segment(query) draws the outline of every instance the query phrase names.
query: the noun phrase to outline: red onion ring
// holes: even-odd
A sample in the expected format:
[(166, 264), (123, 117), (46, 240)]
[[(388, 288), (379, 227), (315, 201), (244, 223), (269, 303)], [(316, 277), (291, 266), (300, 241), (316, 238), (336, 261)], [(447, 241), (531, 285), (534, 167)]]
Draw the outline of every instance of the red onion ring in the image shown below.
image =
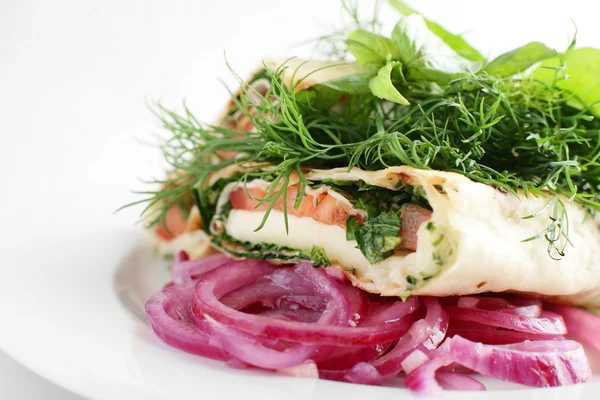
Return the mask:
[(325, 272), (334, 279), (340, 282), (344, 283), (349, 281), (342, 269), (339, 268), (334, 266), (330, 266), (325, 268)]
[(309, 360), (297, 366), (278, 370), (279, 373), (283, 375), (290, 376), (308, 378), (319, 378), (319, 373), (316, 364), (312, 361)]
[(204, 258), (196, 260), (189, 260), (187, 253), (184, 251), (180, 251), (177, 255), (172, 265), (171, 272), (171, 279), (177, 286), (197, 279), (205, 273), (217, 268), (222, 265), (231, 261), (228, 257), (221, 253), (210, 255)]
[(210, 336), (198, 329), (193, 322), (190, 313), (194, 287), (192, 283), (184, 286), (177, 286), (164, 289), (150, 298), (145, 307), (147, 318), (154, 331), (165, 343), (190, 353), (217, 360), (227, 360), (227, 355), (222, 349), (211, 344)]
[(435, 376), (438, 383), (443, 389), (448, 390), (456, 390), (479, 391), (485, 391), (486, 389), (485, 385), (484, 385), (476, 379), (468, 375), (461, 373), (453, 372), (437, 371)]
[(210, 344), (223, 349), (228, 353), (234, 356), (245, 363), (266, 369), (276, 370), (293, 367), (301, 364), (315, 355), (318, 350), (318, 346), (308, 346), (300, 344), (291, 345), (281, 350), (272, 348), (258, 341), (256, 337), (236, 330), (221, 324), (207, 316), (206, 322), (203, 327), (202, 321), (195, 320), (196, 324), (200, 324), (202, 330), (208, 334), (211, 338)]
[(359, 362), (349, 371), (344, 375), (344, 380), (347, 382), (362, 384), (375, 385), (383, 385), (384, 381), (383, 377), (382, 377), (374, 366), (368, 363), (363, 362)]
[(381, 375), (386, 377), (395, 375), (402, 371), (402, 361), (411, 353), (417, 349), (426, 352), (435, 348), (443, 341), (448, 325), (448, 316), (441, 306), (438, 300), (432, 297), (427, 297), (422, 300), (427, 310), (425, 319), (418, 320), (411, 326), (407, 334), (402, 337), (390, 352), (373, 362), (373, 365)]
[(486, 325), (513, 330), (526, 333), (531, 333), (563, 335), (566, 333), (566, 327), (561, 316), (556, 314), (545, 311), (541, 313), (540, 317), (531, 317), (515, 314), (511, 314), (499, 311), (491, 311), (480, 309), (465, 308), (454, 306), (445, 307), (452, 321), (461, 321), (474, 322)]
[(521, 342), (528, 340), (564, 340), (564, 336), (560, 335), (540, 334), (535, 334), (519, 332), (491, 327), (482, 325), (478, 327), (455, 327), (451, 325), (447, 333), (448, 338), (458, 335), (466, 339), (487, 344), (499, 345), (500, 344), (509, 344)]
[(433, 395), (441, 393), (441, 388), (435, 380), (435, 372), (442, 367), (453, 363), (457, 363), (485, 376), (491, 376), (506, 381), (539, 387), (548, 386), (556, 386), (584, 382), (591, 376), (591, 371), (582, 347), (579, 343), (570, 340), (558, 341), (538, 341), (496, 346), (472, 342), (459, 336), (446, 340), (442, 346), (432, 354), (432, 358), (407, 375), (405, 383), (410, 389), (420, 394)]
[[(271, 308), (275, 306), (275, 302), (283, 296), (293, 296), (314, 294), (314, 288), (310, 282), (298, 278), (297, 274), (290, 268), (282, 268), (274, 270), (270, 273), (259, 277), (253, 282), (228, 293), (221, 297), (220, 301), (227, 306), (237, 310), (241, 310), (255, 303), (261, 303), (263, 306)], [(293, 280), (293, 286), (289, 285)]]
[[(249, 283), (237, 277), (248, 267), (240, 264), (230, 264), (206, 274), (196, 287), (195, 298), (192, 309), (195, 316), (208, 315), (216, 321), (228, 326), (234, 326), (238, 330), (253, 335), (298, 343), (341, 346), (368, 345), (374, 342), (388, 342), (400, 336), (409, 329), (411, 321), (403, 318), (416, 310), (416, 300), (409, 300), (396, 306), (393, 315), (380, 324), (372, 326), (347, 329), (351, 320), (351, 304), (337, 283), (323, 271), (315, 268), (306, 263), (301, 263), (293, 269), (300, 276), (313, 283), (318, 291), (327, 298), (327, 306), (318, 322), (313, 324), (275, 320), (259, 316), (246, 314), (230, 308), (220, 302), (218, 298), (230, 291)], [(225, 288), (233, 279), (239, 280), (237, 287)], [(267, 270), (256, 273), (270, 272), (266, 266)]]
[(390, 348), (391, 342), (383, 345), (376, 345), (368, 347), (342, 347), (335, 350), (326, 360), (319, 362), (318, 367), (323, 370), (340, 371), (348, 371), (359, 362), (370, 362), (376, 360)]
[(462, 308), (479, 309), (519, 315), (529, 317), (539, 317), (542, 312), (542, 302), (538, 300), (522, 299), (516, 298), (512, 299), (512, 302), (507, 299), (495, 297), (481, 297), (465, 296), (458, 299), (457, 306)]
[(250, 266), (239, 263), (226, 265), (206, 275), (196, 286), (193, 313), (197, 316), (209, 316), (215, 321), (228, 326), (234, 326), (237, 330), (250, 334), (289, 341), (314, 343), (315, 339), (311, 335), (319, 336), (320, 330), (328, 325), (347, 326), (350, 318), (350, 305), (343, 293), (324, 272), (317, 270), (306, 264), (300, 264), (293, 270), (298, 274), (297, 279), (301, 280), (305, 275), (311, 278), (310, 282), (315, 284), (315, 289), (329, 300), (327, 307), (316, 325), (311, 324), (293, 323), (285, 321), (274, 321), (268, 318), (254, 315), (249, 315), (228, 307), (219, 301), (220, 297), (253, 281), (265, 274), (273, 271), (274, 267), (263, 261), (259, 266)]
[(569, 335), (581, 340), (595, 349), (600, 355), (600, 316), (588, 311), (587, 311), (574, 307), (562, 305), (550, 305), (549, 307), (563, 317), (567, 326)]

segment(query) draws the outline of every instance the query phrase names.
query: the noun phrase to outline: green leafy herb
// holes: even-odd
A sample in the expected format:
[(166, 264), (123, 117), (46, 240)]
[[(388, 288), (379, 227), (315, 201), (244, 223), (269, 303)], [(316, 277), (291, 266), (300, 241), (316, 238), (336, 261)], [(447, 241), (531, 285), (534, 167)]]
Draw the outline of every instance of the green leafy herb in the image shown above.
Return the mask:
[[(224, 233), (211, 238), (212, 242), (234, 257), (243, 258), (268, 260), (277, 261), (295, 261), (302, 260), (315, 262), (312, 257), (312, 252), (298, 250), (270, 243), (253, 243), (240, 241)], [(324, 261), (320, 260), (313, 265), (317, 266), (328, 265), (321, 263)]]
[(313, 246), (311, 250), (308, 254), (308, 256), (313, 262), (313, 267), (331, 266), (331, 262), (326, 253), (324, 248), (317, 246)]
[(418, 282), (417, 281), (415, 277), (411, 275), (407, 275), (406, 278), (406, 280), (409, 284), (414, 285)]
[(376, 77), (372, 78), (369, 83), (369, 87), (372, 93), (379, 98), (387, 100), (398, 104), (409, 105), (409, 103), (398, 91), (392, 82), (392, 73), (394, 69), (398, 69), (401, 71), (402, 64), (397, 61), (391, 61), (379, 70)]
[(427, 209), (431, 208), (422, 189), (421, 188), (408, 185), (401, 185), (395, 190), (391, 190), (384, 188), (367, 184), (361, 181), (355, 182), (327, 180), (321, 183), (331, 187), (337, 192), (345, 196), (353, 205), (356, 208), (366, 211), (369, 218), (375, 217), (383, 211), (400, 211), (403, 205), (408, 203), (415, 204)]
[(326, 87), (343, 93), (354, 94), (362, 94), (370, 92), (369, 83), (375, 74), (373, 71), (366, 71), (347, 75), (340, 78), (329, 80), (313, 87), (317, 90), (321, 87)]
[[(401, 243), (402, 239), (399, 235), (401, 220), (398, 212), (383, 212), (375, 217), (367, 219), (361, 226), (354, 222), (347, 224), (347, 237), (353, 237), (356, 241), (359, 248), (369, 262), (375, 263), (384, 259), (392, 255), (397, 246)], [(353, 221), (357, 219), (352, 217)]]
[(556, 55), (556, 51), (547, 47), (543, 43), (533, 42), (503, 54), (499, 56), (488, 64), (484, 70), (491, 75), (502, 77), (508, 77), (524, 71), (537, 63)]
[[(465, 41), (461, 36), (450, 33), (438, 24), (423, 17), (423, 19), (428, 29), (442, 40), (445, 44), (456, 52), (460, 56), (468, 60), (479, 62), (484, 62), (485, 58), (474, 48)], [(407, 6), (404, 2), (397, 0), (389, 0), (390, 4), (398, 11), (405, 16), (414, 15), (412, 14), (420, 15), (418, 12)]]
[(356, 240), (356, 233), (360, 228), (361, 226), (358, 220), (355, 216), (350, 216), (346, 221), (346, 240), (350, 241), (352, 240)]
[(400, 50), (400, 60), (405, 66), (405, 74), (407, 81), (427, 81), (442, 84), (448, 83), (453, 77), (463, 73), (472, 73), (480, 67), (480, 63), (465, 59), (457, 53), (440, 38), (429, 29), (422, 16), (412, 14), (401, 19), (395, 27), (392, 33), (392, 38)]
[(600, 50), (593, 48), (581, 48), (569, 51), (564, 55), (560, 57), (555, 57), (544, 62), (533, 74), (533, 78), (545, 83), (551, 85), (560, 90), (564, 90), (567, 94), (572, 96), (569, 100), (578, 107), (590, 112), (600, 118)]
[(399, 50), (394, 42), (390, 39), (378, 34), (377, 34), (361, 29), (350, 32), (346, 41), (348, 51), (355, 57), (358, 63), (362, 65), (380, 67), (391, 60), (396, 60), (400, 58)]

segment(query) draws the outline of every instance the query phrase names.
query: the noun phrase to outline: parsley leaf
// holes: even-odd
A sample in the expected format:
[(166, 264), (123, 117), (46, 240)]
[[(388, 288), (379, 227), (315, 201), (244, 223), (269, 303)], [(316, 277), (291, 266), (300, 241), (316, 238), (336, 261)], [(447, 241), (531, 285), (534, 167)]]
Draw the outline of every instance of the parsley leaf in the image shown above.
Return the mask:
[(389, 213), (384, 211), (374, 218), (369, 218), (363, 225), (358, 225), (358, 221), (353, 217), (347, 221), (347, 237), (353, 237), (357, 242), (359, 248), (369, 262), (374, 263), (378, 262), (392, 255), (397, 246), (401, 243), (402, 239), (399, 235), (401, 222), (399, 212), (391, 212)]

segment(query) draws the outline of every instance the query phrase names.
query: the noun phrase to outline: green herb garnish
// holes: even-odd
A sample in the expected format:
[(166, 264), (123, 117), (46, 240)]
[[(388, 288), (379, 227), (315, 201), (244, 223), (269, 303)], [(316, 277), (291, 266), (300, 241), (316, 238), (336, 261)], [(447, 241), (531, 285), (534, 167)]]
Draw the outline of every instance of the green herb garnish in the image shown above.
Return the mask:
[(308, 258), (313, 261), (313, 267), (331, 266), (331, 261), (328, 257), (326, 253), (324, 248), (317, 246), (313, 246), (310, 252), (308, 252)]
[(374, 263), (382, 260), (393, 254), (397, 246), (401, 243), (402, 239), (399, 235), (400, 226), (401, 224), (399, 212), (384, 212), (375, 217), (369, 218), (360, 226), (355, 217), (351, 217), (347, 220), (346, 235), (348, 240), (356, 240), (358, 247), (369, 262)]

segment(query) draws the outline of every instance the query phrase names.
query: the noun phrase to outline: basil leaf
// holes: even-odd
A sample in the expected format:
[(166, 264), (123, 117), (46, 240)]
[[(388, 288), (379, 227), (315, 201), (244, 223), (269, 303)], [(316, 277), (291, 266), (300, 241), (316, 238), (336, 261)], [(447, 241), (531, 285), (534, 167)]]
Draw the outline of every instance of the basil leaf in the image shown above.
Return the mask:
[(339, 78), (331, 80), (321, 83), (315, 86), (324, 86), (340, 92), (352, 94), (362, 94), (370, 92), (369, 81), (376, 75), (376, 71), (363, 71), (365, 72), (360, 72), (343, 76)]
[[(437, 36), (460, 56), (468, 60), (480, 62), (485, 62), (485, 57), (478, 52), (478, 51), (466, 42), (461, 36), (450, 33), (437, 23), (423, 17), (424, 22), (431, 32)], [(413, 14), (420, 15), (418, 12), (407, 6), (404, 2), (397, 0), (390, 0), (390, 4), (403, 15), (408, 16)]]
[(411, 14), (401, 19), (395, 27), (392, 33), (392, 38), (400, 51), (400, 60), (405, 64), (405, 74), (408, 81), (419, 81), (423, 80), (435, 82), (439, 84), (446, 84), (457, 75), (467, 73), (473, 73), (480, 69), (481, 63), (472, 61), (464, 58), (439, 37), (429, 29), (422, 16), (415, 14)]
[(556, 51), (547, 47), (543, 43), (537, 42), (533, 42), (503, 54), (499, 56), (492, 61), (485, 67), (484, 71), (491, 75), (501, 77), (508, 77), (524, 71), (535, 64), (556, 55)]
[(388, 63), (380, 69), (376, 77), (372, 78), (369, 83), (369, 87), (372, 93), (379, 98), (403, 105), (409, 105), (410, 103), (397, 90), (392, 82), (392, 78), (391, 76), (394, 68), (398, 68), (400, 72), (403, 64), (397, 61), (388, 62)]
[(349, 74), (317, 84), (302, 90), (296, 94), (296, 102), (304, 104), (310, 104), (311, 108), (322, 109), (327, 109), (338, 103), (340, 97), (344, 94), (349, 94), (353, 95), (370, 93), (369, 82), (376, 75), (376, 71), (370, 70), (363, 71)]
[(554, 57), (543, 62), (532, 74), (532, 78), (536, 79), (551, 85), (554, 84), (558, 88), (564, 90), (572, 95), (572, 104), (578, 107), (589, 107), (590, 112), (596, 116), (600, 117), (600, 49), (590, 48), (582, 48), (573, 50), (565, 55), (564, 63), (565, 65), (564, 70), (561, 69), (561, 62), (558, 57)]
[(392, 39), (360, 29), (351, 31), (346, 41), (347, 49), (356, 59), (357, 63), (364, 65), (374, 65), (378, 67), (382, 66), (390, 60), (399, 58), (399, 52), (397, 47)]

